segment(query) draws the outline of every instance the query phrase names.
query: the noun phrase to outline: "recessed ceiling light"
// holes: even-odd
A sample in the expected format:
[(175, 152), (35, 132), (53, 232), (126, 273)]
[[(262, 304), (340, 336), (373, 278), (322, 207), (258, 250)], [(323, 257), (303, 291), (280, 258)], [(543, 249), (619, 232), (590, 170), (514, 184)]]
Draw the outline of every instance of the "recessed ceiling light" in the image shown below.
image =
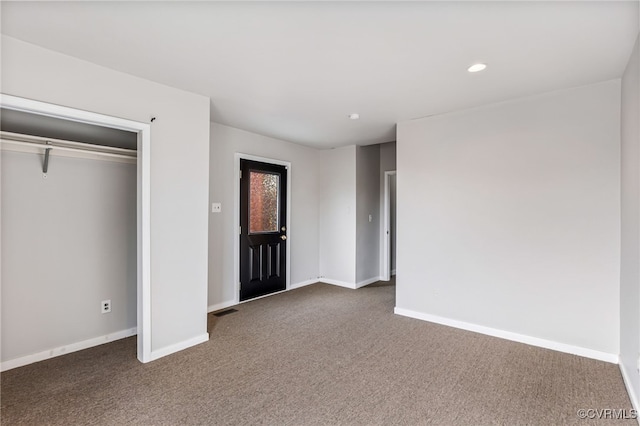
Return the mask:
[(352, 120), (357, 120), (361, 117), (360, 116), (358, 113), (353, 113), (348, 115), (348, 118)]
[(483, 70), (486, 69), (487, 65), (483, 63), (478, 63), (473, 65), (468, 68), (468, 72), (475, 73)]

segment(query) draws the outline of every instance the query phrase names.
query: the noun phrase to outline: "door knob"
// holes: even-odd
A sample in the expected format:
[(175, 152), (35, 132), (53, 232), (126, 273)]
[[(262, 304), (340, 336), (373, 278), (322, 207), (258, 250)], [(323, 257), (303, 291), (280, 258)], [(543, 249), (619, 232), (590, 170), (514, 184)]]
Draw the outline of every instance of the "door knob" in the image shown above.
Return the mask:
[(287, 238), (287, 236), (286, 235), (282, 235), (279, 237), (283, 240), (286, 240)]

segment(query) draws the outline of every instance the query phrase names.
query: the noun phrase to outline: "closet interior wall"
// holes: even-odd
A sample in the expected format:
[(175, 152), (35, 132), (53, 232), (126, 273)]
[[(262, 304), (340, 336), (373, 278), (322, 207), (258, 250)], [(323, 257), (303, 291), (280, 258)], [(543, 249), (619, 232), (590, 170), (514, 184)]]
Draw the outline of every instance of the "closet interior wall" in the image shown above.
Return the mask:
[[(1, 232), (2, 240), (1, 357), (3, 370), (24, 364), (24, 360), (37, 360), (134, 334), (137, 326), (137, 228), (136, 211), (137, 172), (135, 159), (90, 155), (85, 157), (54, 148), (50, 155), (47, 173), (43, 173), (44, 149), (19, 149), (4, 138), (1, 152)], [(102, 303), (110, 299), (111, 312), (102, 313)]]

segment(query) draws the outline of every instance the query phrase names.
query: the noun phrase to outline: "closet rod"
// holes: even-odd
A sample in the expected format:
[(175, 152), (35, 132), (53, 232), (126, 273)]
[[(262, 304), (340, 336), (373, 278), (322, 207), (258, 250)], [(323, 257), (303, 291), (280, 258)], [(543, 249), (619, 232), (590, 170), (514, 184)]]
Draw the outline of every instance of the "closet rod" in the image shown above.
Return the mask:
[(129, 154), (123, 154), (106, 152), (94, 150), (77, 148), (71, 147), (67, 147), (52, 145), (47, 145), (39, 143), (20, 141), (16, 141), (6, 139), (2, 142), (26, 146), (38, 147), (44, 149), (45, 151), (49, 149), (55, 150), (86, 153), (115, 158), (136, 159), (137, 155), (134, 153), (133, 155)]
[(111, 157), (116, 158), (137, 159), (137, 151), (135, 150), (113, 147), (101, 146), (77, 142), (67, 141), (6, 132), (0, 132), (0, 136), (3, 142), (13, 144), (41, 148), (45, 150), (50, 149), (75, 152), (79, 152)]

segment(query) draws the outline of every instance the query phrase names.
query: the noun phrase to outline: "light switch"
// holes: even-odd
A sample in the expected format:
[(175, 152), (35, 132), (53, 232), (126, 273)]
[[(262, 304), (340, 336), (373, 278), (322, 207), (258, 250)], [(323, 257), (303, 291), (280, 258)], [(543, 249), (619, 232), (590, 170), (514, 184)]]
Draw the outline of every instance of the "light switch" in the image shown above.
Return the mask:
[(220, 213), (221, 211), (221, 203), (212, 203), (212, 205), (211, 209), (212, 213)]
[(372, 223), (372, 216), (370, 213), (368, 217), (370, 223), (371, 221)]

